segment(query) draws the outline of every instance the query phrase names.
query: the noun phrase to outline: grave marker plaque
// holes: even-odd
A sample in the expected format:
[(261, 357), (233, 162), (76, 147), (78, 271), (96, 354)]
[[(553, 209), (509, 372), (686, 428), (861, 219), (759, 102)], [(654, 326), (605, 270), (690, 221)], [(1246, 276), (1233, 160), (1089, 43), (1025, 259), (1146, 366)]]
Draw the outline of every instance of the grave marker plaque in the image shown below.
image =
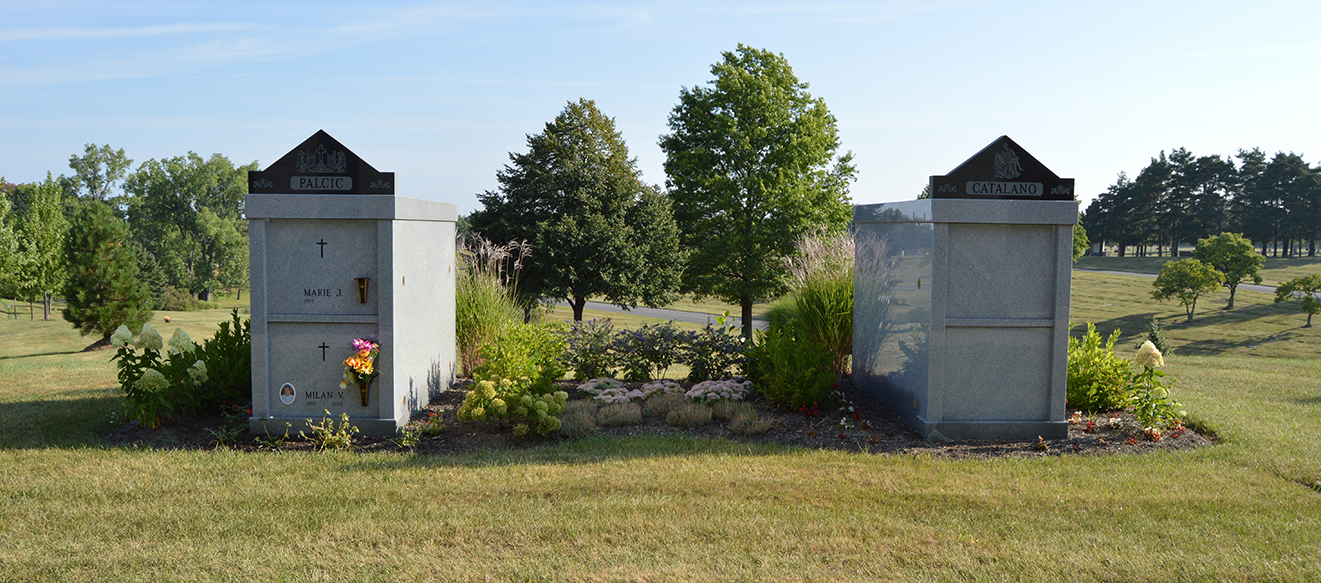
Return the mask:
[[(304, 419), (344, 413), (366, 434), (392, 434), (408, 422), (411, 412), (427, 404), (431, 393), (448, 388), (454, 377), (455, 206), (449, 204), (394, 196), (394, 174), (379, 172), (321, 130), (265, 170), (249, 172), (250, 193), (244, 203), (249, 223), (253, 369), (253, 432), (283, 433), (285, 421), (304, 429)], [(344, 360), (354, 354), (353, 339), (368, 338), (381, 344), (375, 367), (379, 374), (370, 384), (364, 406), (357, 385), (344, 386)]]
[(1066, 436), (1065, 406), (1073, 225), (1077, 222), (1078, 204), (1073, 198), (1073, 180), (1060, 178), (1004, 135), (945, 176), (931, 176), (931, 199), (854, 207), (858, 255), (855, 279), (854, 381), (931, 439), (1002, 439), (1061, 438)]

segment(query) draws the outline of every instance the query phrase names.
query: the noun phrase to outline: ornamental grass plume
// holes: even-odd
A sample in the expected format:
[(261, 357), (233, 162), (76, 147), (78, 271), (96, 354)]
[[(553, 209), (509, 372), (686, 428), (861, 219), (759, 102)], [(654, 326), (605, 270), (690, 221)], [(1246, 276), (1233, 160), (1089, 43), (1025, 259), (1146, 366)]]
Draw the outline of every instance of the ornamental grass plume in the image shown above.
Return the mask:
[(1162, 354), (1156, 347), (1152, 341), (1148, 340), (1141, 345), (1134, 359), (1136, 363), (1149, 369), (1155, 369), (1163, 366), (1164, 362)]

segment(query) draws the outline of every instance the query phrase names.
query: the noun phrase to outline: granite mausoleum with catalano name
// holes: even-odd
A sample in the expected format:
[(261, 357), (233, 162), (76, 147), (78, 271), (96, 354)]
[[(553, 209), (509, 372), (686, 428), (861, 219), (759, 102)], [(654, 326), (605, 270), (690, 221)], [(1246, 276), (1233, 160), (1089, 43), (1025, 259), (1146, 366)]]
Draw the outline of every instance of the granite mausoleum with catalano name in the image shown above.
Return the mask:
[[(336, 418), (343, 412), (366, 434), (392, 434), (408, 423), (411, 413), (427, 404), (431, 393), (450, 387), (455, 374), (455, 245), (456, 207), (450, 204), (396, 196), (394, 174), (376, 170), (325, 132), (319, 131), (263, 171), (250, 172), (245, 208), (249, 226), (253, 381), (251, 431), (282, 434), (288, 421), (297, 432), (308, 418), (319, 420), (326, 409)], [(354, 354), (354, 339), (368, 339), (381, 344), (375, 367), (380, 373), (368, 386), (365, 406), (357, 386), (344, 383), (344, 360)]]
[(1066, 409), (1067, 351), (1073, 227), (1079, 217), (1073, 180), (1060, 178), (1004, 135), (947, 175), (930, 177), (931, 199), (855, 206), (856, 252), (853, 367), (855, 382), (931, 439), (1055, 439), (1067, 436)]

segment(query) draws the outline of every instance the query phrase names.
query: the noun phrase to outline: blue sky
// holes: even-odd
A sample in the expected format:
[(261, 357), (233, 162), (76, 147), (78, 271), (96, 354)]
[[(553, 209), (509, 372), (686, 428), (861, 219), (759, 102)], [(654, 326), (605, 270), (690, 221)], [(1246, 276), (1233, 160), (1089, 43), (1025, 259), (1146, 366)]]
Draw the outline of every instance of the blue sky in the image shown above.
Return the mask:
[(1316, 164), (1321, 126), (1321, 2), (1158, 2), (914, 1), (843, 3), (683, 1), (598, 3), (504, 2), (97, 2), (0, 0), (0, 174), (15, 182), (39, 181), (48, 172), (68, 174), (67, 160), (89, 142), (123, 148), (137, 162), (187, 153), (222, 154), (239, 164), (257, 161), (264, 167), (322, 128), (380, 170), (396, 172), (399, 195), (456, 203), (462, 214), (477, 209), (476, 193), (496, 187), (495, 172), (571, 100), (588, 97), (616, 121), (647, 182), (664, 184), (663, 155), (656, 144), (681, 89), (709, 82), (711, 65), (739, 43), (780, 53), (838, 119), (843, 149), (854, 152), (859, 174), (850, 192), (857, 203), (914, 199), (931, 174), (943, 174), (1005, 133), (1062, 176), (1075, 178), (1084, 200), (1101, 193), (1121, 170), (1134, 174), (1162, 150), (1184, 147), (1199, 155), (1231, 155), (1241, 148), (1297, 152)]

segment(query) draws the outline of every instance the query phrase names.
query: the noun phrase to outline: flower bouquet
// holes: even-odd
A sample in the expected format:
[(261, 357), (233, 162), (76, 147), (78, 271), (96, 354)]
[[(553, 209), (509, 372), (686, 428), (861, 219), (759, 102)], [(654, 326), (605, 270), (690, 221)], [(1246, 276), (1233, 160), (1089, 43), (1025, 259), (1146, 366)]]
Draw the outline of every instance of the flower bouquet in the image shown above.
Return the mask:
[(351, 382), (359, 387), (361, 406), (368, 406), (369, 383), (380, 373), (375, 366), (375, 361), (379, 353), (379, 343), (366, 339), (355, 339), (351, 342), (356, 353), (344, 361), (345, 368), (344, 381), (340, 384), (340, 388), (346, 388)]

